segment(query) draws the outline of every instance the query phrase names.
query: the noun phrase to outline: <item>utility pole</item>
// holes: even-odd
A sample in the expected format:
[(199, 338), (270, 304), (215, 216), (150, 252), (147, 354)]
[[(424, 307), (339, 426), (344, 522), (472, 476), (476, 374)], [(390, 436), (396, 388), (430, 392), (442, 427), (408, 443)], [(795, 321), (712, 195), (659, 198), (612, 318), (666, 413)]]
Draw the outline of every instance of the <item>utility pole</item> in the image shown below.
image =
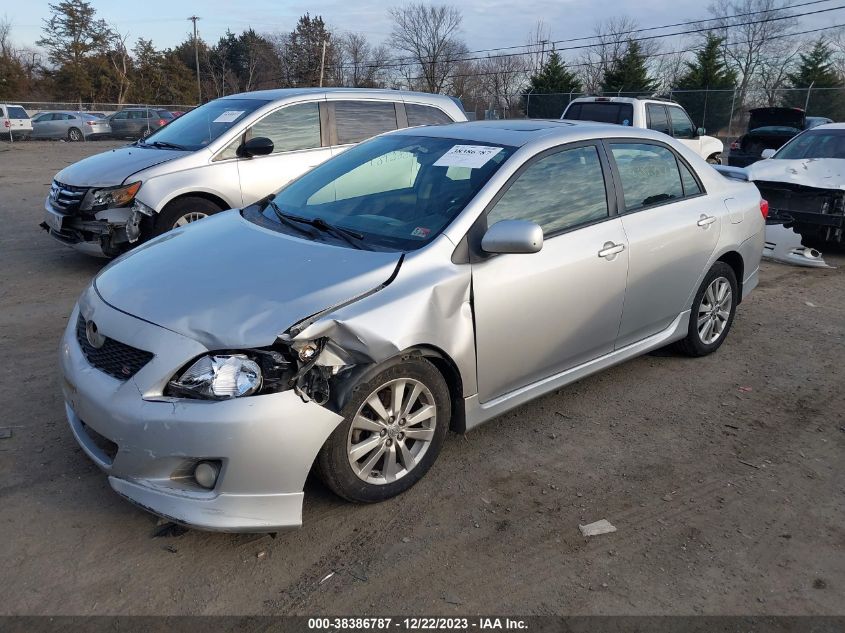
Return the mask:
[(325, 61), (327, 42), (324, 38), (322, 45), (322, 52), (321, 59), (320, 74), (319, 87), (323, 86), (324, 75)]
[(546, 45), (548, 42), (548, 40), (541, 40), (541, 42), (540, 42), (542, 46), (540, 58), (540, 70), (541, 72), (544, 65), (545, 49)]
[(202, 102), (201, 93), (200, 68), (199, 63), (198, 44), (197, 27), (197, 21), (202, 18), (194, 15), (187, 19), (193, 23), (193, 36), (195, 52), (195, 58), (197, 82), (197, 105), (201, 105)]

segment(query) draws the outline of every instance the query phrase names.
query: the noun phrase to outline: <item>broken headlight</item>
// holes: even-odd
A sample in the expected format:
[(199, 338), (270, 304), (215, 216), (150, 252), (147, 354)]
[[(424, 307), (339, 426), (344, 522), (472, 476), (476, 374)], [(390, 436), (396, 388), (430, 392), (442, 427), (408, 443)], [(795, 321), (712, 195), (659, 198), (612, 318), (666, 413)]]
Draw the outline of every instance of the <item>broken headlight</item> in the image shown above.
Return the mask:
[(213, 399), (228, 399), (252, 395), (262, 387), (262, 372), (259, 364), (240, 353), (230, 355), (210, 355), (202, 356), (191, 365), (177, 378), (169, 383), (170, 390), (179, 395)]
[(132, 201), (140, 188), (142, 183), (139, 181), (128, 185), (90, 190), (83, 204), (82, 210), (87, 211), (98, 211), (109, 208), (122, 207), (128, 206)]

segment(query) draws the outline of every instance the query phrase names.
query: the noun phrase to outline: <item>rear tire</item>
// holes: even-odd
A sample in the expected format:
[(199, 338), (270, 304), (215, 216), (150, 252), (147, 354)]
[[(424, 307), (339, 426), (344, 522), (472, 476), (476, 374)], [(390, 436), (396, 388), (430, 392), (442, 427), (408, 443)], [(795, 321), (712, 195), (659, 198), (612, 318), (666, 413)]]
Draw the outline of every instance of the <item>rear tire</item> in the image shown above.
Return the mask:
[(721, 261), (715, 263), (705, 277), (692, 303), (687, 336), (675, 344), (676, 349), (689, 356), (700, 357), (713, 353), (721, 346), (728, 334), (735, 316), (739, 294), (737, 281), (733, 268)]
[(73, 127), (68, 130), (68, 138), (67, 136), (69, 142), (79, 142), (83, 140), (83, 136), (82, 132), (77, 128)]
[(714, 165), (719, 165), (723, 164), (722, 161), (722, 153), (715, 153), (706, 159), (707, 163)]
[(196, 196), (186, 196), (171, 202), (155, 217), (151, 237), (155, 237), (173, 229), (218, 213), (224, 209), (208, 199)]
[(319, 452), (316, 463), (318, 474), (329, 489), (348, 501), (367, 503), (379, 502), (395, 496), (409, 489), (426, 474), (438, 456), (448, 431), (451, 417), (451, 402), (447, 385), (439, 371), (427, 359), (406, 359), (385, 369), (369, 380), (356, 386), (349, 401), (340, 412), (345, 419), (334, 431)]

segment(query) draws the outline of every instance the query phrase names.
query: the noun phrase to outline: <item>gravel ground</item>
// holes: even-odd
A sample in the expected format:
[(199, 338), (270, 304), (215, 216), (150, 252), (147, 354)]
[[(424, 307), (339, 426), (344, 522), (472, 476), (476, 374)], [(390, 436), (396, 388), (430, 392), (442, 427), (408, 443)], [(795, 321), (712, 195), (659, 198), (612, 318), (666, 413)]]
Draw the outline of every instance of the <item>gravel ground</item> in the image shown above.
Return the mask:
[[(118, 143), (0, 143), (0, 359), (0, 410), (13, 435), (0, 441), (0, 614), (479, 614), (845, 614), (845, 403), (842, 367), (845, 324), (845, 255), (825, 253), (838, 269), (812, 270), (765, 263), (760, 286), (741, 307), (729, 339), (716, 355), (692, 360), (662, 351), (621, 365), (522, 407), (465, 436), (451, 435), (437, 463), (421, 483), (403, 496), (378, 505), (356, 506), (338, 501), (314, 479), (307, 484), (304, 528), (277, 537), (196, 532), (153, 538), (157, 519), (120, 499), (75, 443), (65, 421), (55, 358), (58, 342), (75, 299), (105, 262), (80, 255), (50, 239), (38, 226), (51, 177), (63, 166)], [(586, 540), (577, 526), (604, 518), (619, 531)]]

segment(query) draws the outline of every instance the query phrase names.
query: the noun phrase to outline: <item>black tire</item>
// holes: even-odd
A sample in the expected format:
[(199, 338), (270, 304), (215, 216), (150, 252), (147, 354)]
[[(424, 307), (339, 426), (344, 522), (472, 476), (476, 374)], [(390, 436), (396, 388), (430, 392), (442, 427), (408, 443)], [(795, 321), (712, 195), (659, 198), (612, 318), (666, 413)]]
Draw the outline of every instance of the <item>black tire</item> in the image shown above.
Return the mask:
[(84, 136), (79, 128), (71, 127), (68, 131), (67, 137), (69, 142), (80, 142), (84, 140)]
[(177, 199), (168, 204), (154, 219), (153, 226), (150, 236), (155, 237), (164, 233), (172, 229), (181, 218), (192, 213), (201, 213), (209, 216), (218, 213), (223, 210), (219, 205), (208, 199), (196, 196), (186, 196)]
[[(320, 450), (316, 461), (317, 473), (328, 488), (340, 497), (352, 502), (369, 503), (379, 502), (395, 496), (409, 489), (423, 477), (435, 461), (441, 449), (449, 428), (451, 416), (451, 402), (448, 388), (442, 376), (433, 364), (422, 358), (406, 359), (385, 369), (366, 382), (356, 386), (351, 397), (341, 412), (345, 419), (334, 431)], [(369, 397), (382, 386), (398, 379), (410, 379), (423, 384), (429, 391), (436, 407), (436, 412), (433, 436), (426, 451), (411, 469), (394, 481), (387, 483), (369, 483), (357, 475), (350, 463), (347, 444), (351, 436), (350, 432), (353, 418)], [(393, 449), (398, 455), (400, 451), (398, 442)], [(374, 467), (383, 462), (377, 461)]]
[[(700, 357), (713, 353), (722, 345), (728, 335), (735, 316), (739, 296), (737, 280), (733, 268), (723, 262), (716, 262), (705, 277), (692, 303), (690, 315), (690, 321), (687, 336), (675, 344), (677, 350), (689, 356)], [(714, 282), (720, 278), (727, 281), (731, 291), (729, 315), (719, 336), (713, 342), (704, 342), (698, 326), (700, 310), (704, 308), (703, 303), (707, 290)]]
[(721, 165), (723, 160), (721, 153), (715, 153), (706, 159), (707, 163), (714, 165)]

